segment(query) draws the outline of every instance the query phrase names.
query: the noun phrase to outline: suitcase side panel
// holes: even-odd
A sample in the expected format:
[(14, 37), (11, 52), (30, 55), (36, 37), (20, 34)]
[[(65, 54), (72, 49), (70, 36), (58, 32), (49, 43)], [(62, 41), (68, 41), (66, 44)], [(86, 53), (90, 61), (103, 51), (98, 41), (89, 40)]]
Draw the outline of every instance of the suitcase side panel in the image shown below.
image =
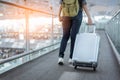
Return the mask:
[(91, 33), (81, 33), (83, 34), (79, 34), (77, 35), (75, 45), (73, 53), (73, 60), (76, 61), (84, 63), (83, 62), (89, 63), (93, 62), (97, 62), (98, 53), (99, 47), (99, 45), (100, 37), (95, 34)]

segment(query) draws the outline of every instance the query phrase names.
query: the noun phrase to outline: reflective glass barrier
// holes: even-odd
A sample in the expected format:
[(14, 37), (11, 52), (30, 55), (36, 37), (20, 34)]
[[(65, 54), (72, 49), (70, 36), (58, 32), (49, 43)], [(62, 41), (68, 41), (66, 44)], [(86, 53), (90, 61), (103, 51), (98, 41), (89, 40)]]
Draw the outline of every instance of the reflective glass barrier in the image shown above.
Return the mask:
[[(0, 0), (0, 74), (13, 68), (36, 58), (40, 56), (58, 48), (60, 43), (59, 43), (61, 39), (62, 29), (61, 24), (58, 20), (57, 16), (55, 15), (54, 14), (53, 8), (48, 6), (49, 4), (48, 2), (44, 1), (39, 1), (37, 2), (33, 0)], [(44, 6), (40, 6), (40, 4), (42, 5)]]
[(23, 53), (19, 55), (17, 55), (7, 58), (3, 60), (0, 60), (0, 74), (4, 73), (5, 72), (18, 66), (30, 61), (39, 57), (50, 52), (51, 51), (55, 50), (56, 49), (60, 46), (59, 43), (55, 43), (57, 44), (53, 44), (46, 47), (40, 48), (42, 49), (36, 49), (29, 52)]
[(120, 53), (120, 10), (109, 22), (105, 25), (105, 29), (109, 35), (115, 46), (119, 53)]

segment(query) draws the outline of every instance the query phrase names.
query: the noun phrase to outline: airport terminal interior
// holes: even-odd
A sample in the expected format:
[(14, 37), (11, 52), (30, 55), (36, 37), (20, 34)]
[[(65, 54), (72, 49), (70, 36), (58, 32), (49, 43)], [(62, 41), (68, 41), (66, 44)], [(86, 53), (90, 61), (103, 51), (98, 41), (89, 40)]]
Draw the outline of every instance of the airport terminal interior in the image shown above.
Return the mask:
[[(0, 0), (0, 80), (120, 80), (120, 0), (86, 0), (88, 9), (94, 24), (94, 25), (89, 26), (92, 28), (88, 29), (89, 25), (86, 24), (88, 19), (83, 9), (83, 18), (79, 31), (77, 35), (83, 34), (85, 33), (89, 33), (89, 30), (94, 29), (93, 34), (94, 34), (100, 37), (100, 39), (98, 51), (97, 67), (95, 69), (88, 66), (86, 67), (83, 63), (82, 68), (80, 65), (76, 68), (74, 64), (69, 64), (70, 44), (71, 40), (69, 38), (65, 52), (64, 63), (64, 65), (59, 65), (58, 62), (60, 46), (63, 34), (62, 24), (59, 20), (58, 16), (60, 4), (60, 0)], [(85, 49), (83, 49), (87, 51), (86, 47), (84, 47)]]

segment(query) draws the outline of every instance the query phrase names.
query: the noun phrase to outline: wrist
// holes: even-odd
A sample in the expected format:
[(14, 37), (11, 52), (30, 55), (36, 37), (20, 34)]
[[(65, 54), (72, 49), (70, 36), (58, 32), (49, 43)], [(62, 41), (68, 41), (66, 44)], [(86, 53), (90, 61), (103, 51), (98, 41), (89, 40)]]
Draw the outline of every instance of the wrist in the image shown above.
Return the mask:
[(91, 17), (88, 17), (88, 19), (91, 19)]

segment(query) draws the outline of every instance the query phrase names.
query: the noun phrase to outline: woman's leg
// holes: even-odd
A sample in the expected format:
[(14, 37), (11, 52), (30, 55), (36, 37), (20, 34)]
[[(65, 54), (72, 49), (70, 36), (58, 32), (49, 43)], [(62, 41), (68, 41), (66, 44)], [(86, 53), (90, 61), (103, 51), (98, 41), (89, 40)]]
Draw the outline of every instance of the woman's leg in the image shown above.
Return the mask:
[(79, 31), (81, 25), (82, 19), (82, 12), (79, 12), (78, 17), (77, 15), (74, 19), (73, 17), (71, 29), (71, 41), (70, 52), (70, 56), (68, 56), (72, 59), (74, 47), (76, 36)]
[(71, 20), (69, 19), (63, 19), (62, 25), (63, 27), (63, 36), (61, 42), (59, 54), (59, 57), (63, 58), (64, 56), (64, 52), (66, 48), (67, 44), (70, 34), (71, 24)]

